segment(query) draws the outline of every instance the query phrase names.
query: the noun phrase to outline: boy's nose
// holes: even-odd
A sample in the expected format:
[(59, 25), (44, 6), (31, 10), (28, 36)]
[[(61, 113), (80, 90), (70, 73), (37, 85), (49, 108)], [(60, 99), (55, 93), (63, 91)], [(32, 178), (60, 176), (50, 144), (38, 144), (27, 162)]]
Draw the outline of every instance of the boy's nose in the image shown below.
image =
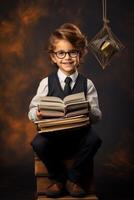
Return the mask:
[(65, 58), (68, 58), (66, 59), (70, 58), (71, 58), (71, 57), (68, 52), (67, 52), (65, 56)]

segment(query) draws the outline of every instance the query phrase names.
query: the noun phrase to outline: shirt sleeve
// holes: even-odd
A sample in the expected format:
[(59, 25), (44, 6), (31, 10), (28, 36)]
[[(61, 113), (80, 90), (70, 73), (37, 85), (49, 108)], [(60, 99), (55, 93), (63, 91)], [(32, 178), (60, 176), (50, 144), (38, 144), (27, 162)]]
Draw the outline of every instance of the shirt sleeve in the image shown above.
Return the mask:
[(89, 111), (89, 115), (91, 119), (91, 122), (94, 123), (99, 122), (97, 121), (101, 120), (102, 116), (101, 109), (100, 111), (98, 100), (98, 96), (97, 91), (93, 83), (90, 79), (87, 79), (87, 99), (89, 102), (90, 109)]
[(35, 96), (33, 97), (29, 106), (29, 110), (28, 115), (29, 119), (34, 122), (34, 121), (38, 120), (38, 118), (36, 114), (36, 112), (38, 109), (39, 102), (39, 98), (42, 96), (47, 96), (48, 92), (48, 77), (47, 77), (43, 79), (40, 83), (37, 89), (37, 92)]

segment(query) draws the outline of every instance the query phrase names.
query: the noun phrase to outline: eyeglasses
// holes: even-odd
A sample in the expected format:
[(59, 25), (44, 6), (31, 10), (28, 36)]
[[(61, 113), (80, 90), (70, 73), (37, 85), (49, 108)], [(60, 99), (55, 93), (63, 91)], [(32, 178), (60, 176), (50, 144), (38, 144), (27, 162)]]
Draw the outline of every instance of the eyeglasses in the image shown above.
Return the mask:
[(52, 52), (53, 53), (58, 57), (56, 58), (63, 59), (66, 55), (67, 54), (72, 58), (74, 58), (78, 56), (79, 54), (79, 50), (72, 50), (67, 52), (60, 50), (62, 51)]

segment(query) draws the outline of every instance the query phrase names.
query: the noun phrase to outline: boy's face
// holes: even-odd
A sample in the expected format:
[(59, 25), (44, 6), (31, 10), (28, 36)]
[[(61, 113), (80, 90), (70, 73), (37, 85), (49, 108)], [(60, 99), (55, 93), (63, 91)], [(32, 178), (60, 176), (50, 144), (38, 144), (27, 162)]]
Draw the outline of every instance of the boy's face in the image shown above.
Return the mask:
[(55, 46), (54, 53), (51, 54), (51, 58), (53, 62), (57, 64), (57, 65), (64, 74), (69, 75), (70, 75), (75, 72), (80, 62), (80, 55), (79, 53), (69, 41), (65, 40), (57, 40)]

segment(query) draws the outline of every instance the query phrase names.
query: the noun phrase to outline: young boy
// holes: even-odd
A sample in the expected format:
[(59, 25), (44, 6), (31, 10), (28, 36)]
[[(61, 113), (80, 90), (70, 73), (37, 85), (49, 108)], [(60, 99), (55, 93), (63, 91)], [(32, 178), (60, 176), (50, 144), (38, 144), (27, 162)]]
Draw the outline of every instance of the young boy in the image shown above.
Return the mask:
[[(50, 37), (48, 47), (50, 57), (53, 63), (57, 65), (58, 69), (57, 72), (50, 75), (42, 80), (39, 85), (36, 96), (32, 100), (30, 105), (29, 116), (30, 120), (34, 121), (44, 118), (38, 110), (38, 102), (36, 101), (36, 97), (41, 95), (48, 96), (55, 96), (59, 97), (63, 99), (68, 94), (64, 90), (66, 87), (66, 78), (71, 77), (69, 78), (71, 90), (69, 94), (77, 93), (84, 91), (86, 99), (89, 101), (89, 107), (90, 125), (85, 127), (75, 129), (56, 131), (52, 134), (46, 133), (37, 134), (31, 143), (34, 150), (38, 156), (46, 166), (52, 183), (47, 189), (44, 193), (49, 197), (58, 197), (62, 194), (64, 187), (71, 196), (78, 197), (85, 195), (86, 193), (81, 184), (81, 179), (83, 178), (85, 170), (88, 168), (90, 162), (93, 158), (101, 144), (101, 139), (93, 131), (91, 127), (92, 124), (98, 122), (101, 118), (101, 112), (99, 108), (97, 92), (91, 80), (86, 78), (82, 74), (78, 73), (78, 68), (83, 58), (87, 51), (87, 41), (85, 37), (81, 32), (79, 28), (75, 25), (70, 23), (65, 23), (53, 32)], [(63, 161), (66, 158), (74, 155), (74, 162), (71, 168), (66, 172), (64, 168)]]

